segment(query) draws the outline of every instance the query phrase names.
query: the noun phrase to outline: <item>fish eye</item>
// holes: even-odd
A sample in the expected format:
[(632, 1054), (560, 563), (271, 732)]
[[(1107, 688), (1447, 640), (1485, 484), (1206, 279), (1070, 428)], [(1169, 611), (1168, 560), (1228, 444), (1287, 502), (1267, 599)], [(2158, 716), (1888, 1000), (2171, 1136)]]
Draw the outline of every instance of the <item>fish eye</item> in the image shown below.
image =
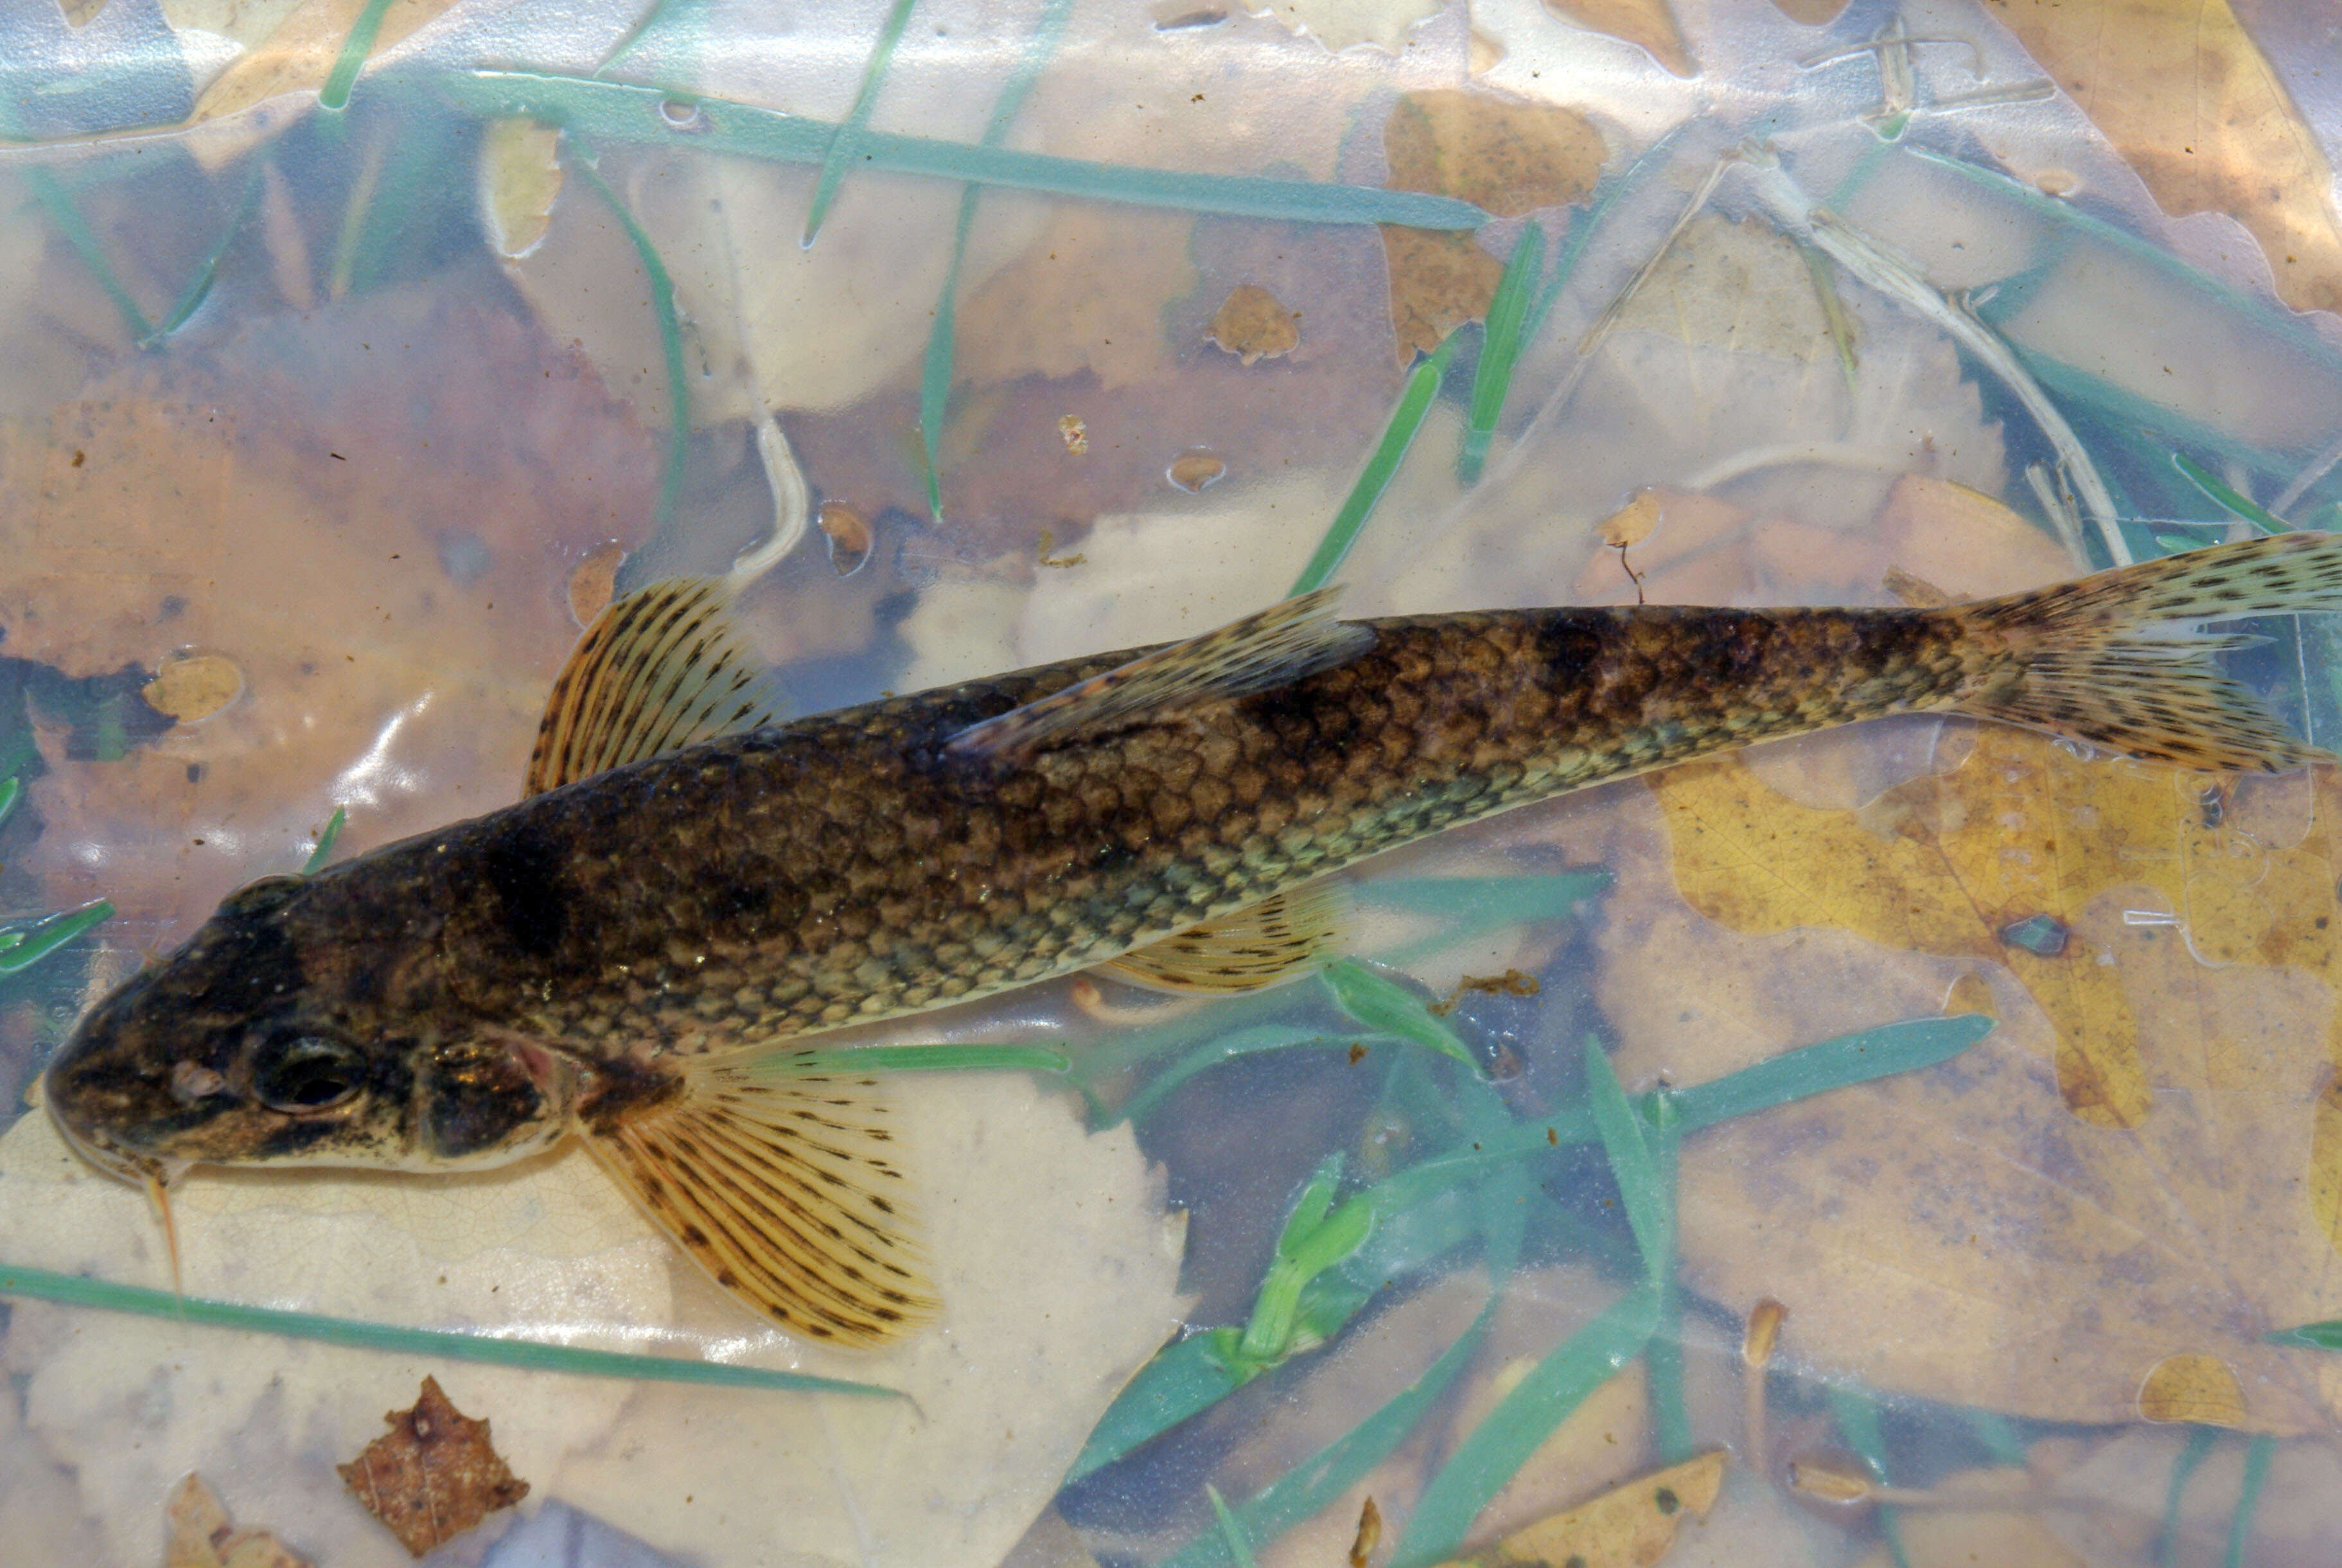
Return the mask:
[(355, 1097), (364, 1080), (365, 1064), (358, 1051), (339, 1042), (318, 1036), (295, 1036), (272, 1047), (258, 1065), (254, 1075), (254, 1091), (258, 1099), (270, 1109), (290, 1114), (313, 1114), (335, 1107)]

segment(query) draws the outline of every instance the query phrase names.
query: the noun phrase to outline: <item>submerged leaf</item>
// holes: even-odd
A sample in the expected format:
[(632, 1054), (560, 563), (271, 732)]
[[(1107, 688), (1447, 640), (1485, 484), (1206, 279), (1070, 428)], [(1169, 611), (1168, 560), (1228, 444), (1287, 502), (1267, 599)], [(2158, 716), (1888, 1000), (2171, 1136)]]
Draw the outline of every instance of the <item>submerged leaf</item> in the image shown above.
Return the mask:
[(1455, 1568), (1497, 1568), (1535, 1563), (1583, 1564), (1583, 1568), (1646, 1568), (1659, 1562), (1673, 1546), (1678, 1528), (1686, 1519), (1704, 1519), (1721, 1490), (1726, 1462), (1726, 1452), (1717, 1449), (1617, 1487), (1589, 1501), (1510, 1534), (1486, 1549), (1452, 1561)]
[(491, 1444), (489, 1422), (464, 1417), (432, 1377), (425, 1376), (415, 1405), (384, 1416), (391, 1431), (375, 1439), (352, 1463), (336, 1467), (353, 1494), (418, 1558), (479, 1523), (486, 1515), (517, 1504), (528, 1493), (529, 1483), (516, 1479)]

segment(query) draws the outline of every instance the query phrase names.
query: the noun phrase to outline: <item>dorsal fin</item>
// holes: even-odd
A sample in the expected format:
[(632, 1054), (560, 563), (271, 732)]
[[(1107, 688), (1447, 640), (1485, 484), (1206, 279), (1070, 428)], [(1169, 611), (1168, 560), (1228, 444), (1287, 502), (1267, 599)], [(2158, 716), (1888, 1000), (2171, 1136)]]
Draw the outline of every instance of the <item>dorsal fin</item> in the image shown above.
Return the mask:
[(1152, 989), (1179, 994), (1230, 994), (1262, 989), (1305, 976), (1337, 954), (1348, 937), (1349, 900), (1338, 883), (1320, 883), (1280, 894), (1231, 915), (1205, 923), (1100, 965), (1117, 978)]
[(603, 611), (575, 646), (549, 694), (527, 773), (524, 793), (532, 795), (622, 764), (661, 754), (718, 735), (761, 727), (777, 721), (779, 703), (762, 660), (748, 648), (730, 615), (736, 578), (692, 576), (660, 580), (615, 601)]
[(1098, 734), (1169, 715), (1185, 707), (1262, 692), (1349, 662), (1373, 646), (1372, 629), (1332, 618), (1339, 586), (1303, 594), (1195, 638), (1164, 646), (1030, 704), (971, 725), (948, 740), (944, 749), (953, 754), (996, 762), (1019, 758), (1075, 737)]
[(646, 1213), (727, 1292), (791, 1333), (829, 1343), (870, 1347), (899, 1336), (934, 1315), (936, 1304), (911, 1233), (906, 1184), (871, 1078), (837, 1069), (816, 1052), (793, 1051), (683, 1065), (682, 1092), (586, 1129), (586, 1146)]

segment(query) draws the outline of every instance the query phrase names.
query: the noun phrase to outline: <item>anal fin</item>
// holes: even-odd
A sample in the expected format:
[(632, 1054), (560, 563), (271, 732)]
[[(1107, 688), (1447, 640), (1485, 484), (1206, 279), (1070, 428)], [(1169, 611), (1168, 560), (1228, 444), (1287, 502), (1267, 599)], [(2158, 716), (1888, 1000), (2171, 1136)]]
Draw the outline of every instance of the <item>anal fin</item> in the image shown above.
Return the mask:
[(671, 752), (700, 741), (776, 723), (778, 702), (764, 663), (749, 647), (731, 618), (732, 601), (742, 581), (738, 574), (722, 577), (695, 576), (661, 579), (611, 603), (583, 635), (550, 690), (526, 775), (524, 794), (533, 795), (619, 765)]
[(911, 1233), (905, 1182), (873, 1081), (865, 1075), (798, 1062), (805, 1053), (788, 1052), (691, 1064), (683, 1068), (681, 1092), (595, 1124), (588, 1107), (586, 1148), (656, 1223), (732, 1295), (789, 1332), (824, 1343), (871, 1348), (899, 1337), (934, 1316), (937, 1305)]
[(1066, 742), (1168, 717), (1186, 707), (1260, 693), (1349, 662), (1369, 650), (1375, 640), (1370, 627), (1333, 618), (1338, 586), (1305, 594), (1196, 637), (1153, 649), (1121, 665), (962, 730), (944, 744), (947, 754), (986, 761), (1011, 761)]
[(1177, 994), (1223, 994), (1263, 989), (1306, 976), (1338, 955), (1348, 936), (1349, 904), (1339, 884), (1326, 883), (1298, 888), (1125, 954), (1100, 966), (1113, 976), (1147, 988)]

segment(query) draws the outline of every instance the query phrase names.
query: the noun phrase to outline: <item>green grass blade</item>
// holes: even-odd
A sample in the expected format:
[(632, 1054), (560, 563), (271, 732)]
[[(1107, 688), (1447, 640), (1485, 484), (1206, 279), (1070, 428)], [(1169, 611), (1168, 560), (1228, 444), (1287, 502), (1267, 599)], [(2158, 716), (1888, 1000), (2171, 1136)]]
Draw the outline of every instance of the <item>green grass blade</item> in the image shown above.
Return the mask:
[(1589, 1038), (1585, 1048), (1590, 1109), (1630, 1225), (1646, 1264), (1646, 1280), (1656, 1286), (1663, 1283), (1672, 1273), (1675, 1219), (1673, 1184), (1654, 1145), (1657, 1141), (1625, 1094), (1607, 1055), (1598, 1041)]
[(2232, 487), (2205, 467), (2181, 453), (2171, 453), (2171, 463), (2198, 491), (2220, 506), (2259, 528), (2266, 534), (2293, 532), (2290, 526)]
[(1355, 1044), (1399, 1044), (1405, 1042), (1388, 1035), (1334, 1035), (1316, 1030), (1270, 1025), (1236, 1032), (1196, 1048), (1151, 1079), (1143, 1089), (1130, 1096), (1112, 1116), (1114, 1122), (1145, 1123), (1176, 1090), (1196, 1076), (1216, 1065), (1242, 1056), (1290, 1049), (1346, 1051)]
[(580, 172), (618, 220), (638, 255), (659, 331), (670, 399), (668, 449), (655, 518), (662, 527), (672, 520), (677, 508), (687, 459), (691, 427), (690, 401), (682, 335), (672, 279), (652, 239), (616, 192), (599, 175), (592, 148), (573, 136), (571, 165)]
[(74, 250), (81, 256), (117, 311), (134, 345), (142, 345), (153, 337), (153, 325), (118, 277), (97, 238), (62, 183), (46, 168), (34, 167), (25, 171), (26, 184)]
[(905, 1397), (896, 1391), (869, 1384), (741, 1365), (635, 1353), (606, 1352), (493, 1335), (410, 1328), (193, 1297), (26, 1267), (0, 1264), (0, 1293), (219, 1328), (318, 1342), (362, 1350), (499, 1365), (573, 1375), (875, 1397)]
[(113, 915), (115, 908), (108, 902), (101, 899), (75, 911), (52, 915), (27, 925), (12, 928), (5, 934), (10, 940), (0, 950), (0, 976), (14, 975), (28, 968)]
[(1368, 883), (1357, 889), (1357, 899), (1436, 923), (1430, 934), (1373, 954), (1394, 968), (1404, 970), (1427, 956), (1486, 932), (1507, 926), (1572, 918), (1580, 904), (1608, 890), (1613, 881), (1608, 872), (1596, 870), (1548, 875), (1408, 878)]
[(1545, 236), (1542, 226), (1532, 221), (1525, 226), (1501, 275), (1486, 316), (1482, 347), (1475, 375), (1466, 426), (1457, 461), (1458, 478), (1466, 484), (1476, 484), (1481, 476), (1520, 351), (1533, 289), (1544, 272)]
[(1572, 276), (1584, 254), (1616, 204), (1640, 187), (1667, 162), (1678, 139), (1692, 122), (1687, 121), (1668, 131), (1642, 154), (1619, 175), (1598, 189), (1590, 206), (1572, 222), (1556, 263), (1554, 274), (1542, 288), (1527, 317), (1522, 335), (1524, 342), (1535, 340), (1553, 305)]
[(1026, 1071), (1056, 1074), (1067, 1072), (1071, 1060), (1063, 1053), (1045, 1047), (1004, 1044), (935, 1044), (816, 1050), (793, 1054), (785, 1049), (773, 1054), (769, 1065), (787, 1071)]
[(1215, 1513), (1221, 1534), (1235, 1568), (1256, 1568), (1242, 1527), (1215, 1486), (1206, 1483), (1205, 1489)]
[[(956, 295), (981, 186), (971, 185), (963, 192), (951, 255), (936, 307), (922, 368), (920, 419), (927, 502), (933, 520), (943, 521), (940, 494), (940, 446), (954, 372)], [(1028, 41), (1016, 71), (996, 103), (980, 144), (988, 147), (1002, 140), (1060, 40), (1073, 0), (1053, 0)]]
[(2294, 1328), (2271, 1332), (2263, 1336), (2266, 1343), (2332, 1351), (2342, 1351), (2342, 1320), (2328, 1320), (2299, 1325)]
[(1237, 1367), (1233, 1355), (1238, 1330), (1224, 1328), (1189, 1335), (1157, 1353), (1124, 1390), (1096, 1423), (1066, 1478), (1070, 1485), (1207, 1408), (1250, 1380), (1248, 1371)]
[(1686, 1393), (1682, 1338), (1684, 1314), (1680, 1292), (1668, 1285), (1662, 1287), (1662, 1298), (1654, 1332), (1645, 1350), (1645, 1370), (1654, 1421), (1656, 1444), (1662, 1465), (1672, 1465), (1691, 1458), (1696, 1450)]
[(1684, 1134), (1736, 1117), (1874, 1079), (1938, 1064), (1974, 1045), (1996, 1027), (1992, 1019), (1978, 1014), (1886, 1024), (1795, 1050), (1718, 1079), (1676, 1092), (1674, 1097)]
[(315, 844), (302, 868), (302, 874), (306, 875), (319, 872), (327, 864), (333, 849), (345, 823), (345, 807), (337, 805), (319, 835)]
[(1394, 478), (1433, 403), (1458, 338), (1453, 334), (1411, 372), (1384, 434), (1313, 556), (1287, 593), (1296, 596), (1325, 586), (1341, 565), (1378, 501)]
[(2219, 1429), (2197, 1424), (2191, 1429), (2187, 1443), (2175, 1459), (2167, 1486), (2165, 1503), (2157, 1544), (2156, 1561), (2159, 1568), (2178, 1568), (2178, 1542), (2184, 1492), (2190, 1479), (2213, 1451), (2219, 1435)]
[(23, 788), (20, 777), (12, 775), (0, 784), (0, 824), (5, 824), (19, 803)]
[(895, 0), (866, 66), (857, 95), (846, 116), (829, 137), (800, 244), (810, 249), (848, 166), (858, 150), (882, 83), (917, 0)]
[(1417, 1044), (1458, 1062), (1479, 1076), (1481, 1068), (1455, 1031), (1430, 1012), (1421, 1000), (1387, 978), (1349, 959), (1334, 963), (1320, 973), (1324, 983), (1343, 1012), (1371, 1030)]
[[(1440, 230), (1476, 229), (1491, 215), (1476, 206), (1447, 197), (1300, 179), (1200, 174), (1098, 163), (1010, 149), (866, 131), (860, 148), (866, 165), (879, 170), (1078, 198), (1284, 222), (1400, 225)], [(433, 72), (426, 85), (454, 106), (485, 115), (527, 115), (600, 140), (692, 147), (704, 153), (817, 165), (826, 156), (833, 124), (713, 98), (690, 98), (701, 114), (688, 129), (679, 129), (660, 112), (679, 95), (658, 89), (578, 77), (509, 72)]]
[(2274, 1451), (2275, 1438), (2266, 1433), (2254, 1435), (2247, 1445), (2239, 1497), (2231, 1523), (2225, 1560), (2226, 1568), (2243, 1568), (2259, 1499), (2266, 1483)]
[(261, 187), (263, 160), (255, 160), (235, 209), (205, 255), (201, 259), (176, 302), (155, 332), (140, 343), (141, 347), (152, 346), (184, 325), (208, 295), (226, 250), (240, 231), (257, 199)]
[[(1849, 1448), (1860, 1458), (1875, 1481), (1883, 1485), (1892, 1484), (1878, 1406), (1867, 1391), (1851, 1384), (1831, 1384), (1827, 1391), (1833, 1415)], [(1879, 1528), (1897, 1568), (1913, 1568), (1902, 1539), (1898, 1510), (1889, 1505), (1878, 1509)]]
[(328, 111), (339, 111), (345, 106), (360, 70), (373, 48), (391, 0), (368, 0), (345, 39), (320, 94), (319, 107)]
[(1392, 1555), (1392, 1568), (1415, 1568), (1448, 1560), (1460, 1550), (1475, 1519), (1558, 1425), (1595, 1391), (1644, 1348), (1657, 1323), (1658, 1293), (1646, 1285), (1623, 1297), (1551, 1352), (1514, 1387), (1459, 1445), (1426, 1487)]

